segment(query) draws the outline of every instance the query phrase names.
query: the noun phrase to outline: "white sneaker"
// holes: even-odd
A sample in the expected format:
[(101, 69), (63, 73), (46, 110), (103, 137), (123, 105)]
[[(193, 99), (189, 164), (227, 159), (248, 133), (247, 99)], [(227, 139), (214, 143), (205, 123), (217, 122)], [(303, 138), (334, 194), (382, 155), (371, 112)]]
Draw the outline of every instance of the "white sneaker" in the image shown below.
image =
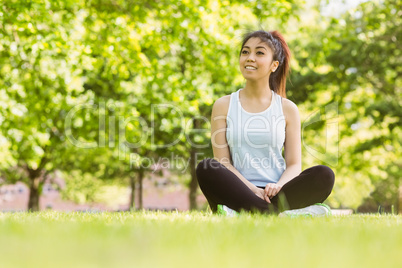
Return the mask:
[(233, 210), (228, 207), (224, 205), (218, 204), (217, 207), (217, 211), (219, 215), (222, 215), (231, 217), (238, 216), (238, 212), (234, 210)]
[(316, 203), (316, 204), (303, 208), (299, 209), (289, 210), (284, 211), (278, 215), (280, 216), (278, 217), (292, 217), (290, 218), (302, 216), (307, 217), (320, 217), (333, 215), (332, 214), (330, 207), (325, 204), (321, 203)]

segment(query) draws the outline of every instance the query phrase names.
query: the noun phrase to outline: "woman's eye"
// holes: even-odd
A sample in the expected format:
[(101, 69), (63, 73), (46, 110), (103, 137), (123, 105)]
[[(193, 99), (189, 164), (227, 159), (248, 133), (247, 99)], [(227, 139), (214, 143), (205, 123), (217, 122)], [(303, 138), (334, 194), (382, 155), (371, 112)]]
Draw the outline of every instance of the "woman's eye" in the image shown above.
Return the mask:
[(264, 55), (264, 53), (260, 51), (258, 51), (257, 54)]
[(245, 54), (249, 52), (245, 50), (244, 50), (243, 49), (242, 54)]

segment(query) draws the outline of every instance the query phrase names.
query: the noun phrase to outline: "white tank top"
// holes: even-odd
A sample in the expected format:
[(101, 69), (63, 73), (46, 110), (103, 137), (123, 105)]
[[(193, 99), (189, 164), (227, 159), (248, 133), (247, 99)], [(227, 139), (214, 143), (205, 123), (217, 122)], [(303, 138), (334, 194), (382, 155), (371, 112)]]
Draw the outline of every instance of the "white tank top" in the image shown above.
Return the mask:
[(227, 118), (226, 138), (229, 146), (233, 166), (248, 180), (255, 185), (264, 187), (268, 183), (277, 183), (286, 168), (286, 164), (282, 154), (285, 138), (285, 133), (286, 123), (282, 108), (281, 96), (272, 91), (272, 98), (270, 106), (264, 112), (255, 113), (251, 113), (244, 110), (239, 100), (239, 92), (243, 89), (239, 89), (231, 94)]

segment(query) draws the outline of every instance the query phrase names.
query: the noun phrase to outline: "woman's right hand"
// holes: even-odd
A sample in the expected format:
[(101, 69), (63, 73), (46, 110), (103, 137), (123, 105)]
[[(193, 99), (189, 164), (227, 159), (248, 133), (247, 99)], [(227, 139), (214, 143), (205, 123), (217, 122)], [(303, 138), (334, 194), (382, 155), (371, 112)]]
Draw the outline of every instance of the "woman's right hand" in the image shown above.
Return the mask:
[(256, 190), (254, 192), (257, 196), (269, 203), (271, 203), (270, 199), (269, 198), (265, 193), (264, 189), (262, 189), (258, 187), (256, 187)]

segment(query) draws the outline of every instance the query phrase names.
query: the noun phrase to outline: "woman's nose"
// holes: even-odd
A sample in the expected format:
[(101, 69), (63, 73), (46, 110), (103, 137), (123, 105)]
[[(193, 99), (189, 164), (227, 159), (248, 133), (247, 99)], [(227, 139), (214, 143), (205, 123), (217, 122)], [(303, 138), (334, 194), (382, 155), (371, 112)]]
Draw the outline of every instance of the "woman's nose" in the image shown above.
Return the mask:
[(250, 54), (250, 55), (247, 59), (247, 63), (249, 61), (254, 62), (255, 61), (254, 57)]

